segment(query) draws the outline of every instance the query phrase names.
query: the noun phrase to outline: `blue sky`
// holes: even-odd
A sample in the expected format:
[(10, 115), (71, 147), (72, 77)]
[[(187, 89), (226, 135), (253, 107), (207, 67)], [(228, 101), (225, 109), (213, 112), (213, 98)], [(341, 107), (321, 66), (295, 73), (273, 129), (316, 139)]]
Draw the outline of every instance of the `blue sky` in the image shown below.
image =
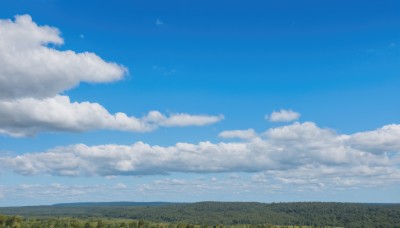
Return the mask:
[(0, 159), (0, 206), (42, 204), (82, 201), (200, 201), (206, 200), (275, 202), (280, 201), (318, 201), (397, 202), (400, 188), (400, 14), (400, 3), (396, 1), (135, 1), (120, 0), (113, 1), (5, 0), (0, 3)]

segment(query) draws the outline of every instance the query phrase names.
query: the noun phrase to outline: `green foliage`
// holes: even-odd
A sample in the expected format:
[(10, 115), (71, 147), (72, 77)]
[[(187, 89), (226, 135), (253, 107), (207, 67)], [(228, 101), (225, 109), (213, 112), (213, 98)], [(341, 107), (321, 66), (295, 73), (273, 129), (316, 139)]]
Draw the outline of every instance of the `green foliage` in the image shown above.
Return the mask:
[(22, 221), (23, 220), (22, 217), (18, 216), (8, 216), (0, 215), (0, 227), (7, 227), (16, 228), (21, 227)]
[[(154, 206), (101, 206), (57, 207), (53, 206), (10, 208), (0, 208), (0, 212), (9, 216), (0, 215), (0, 227), (95, 227), (99, 228), (114, 227), (145, 228), (256, 228), (287, 227), (293, 228), (308, 227), (400, 227), (400, 204), (361, 204), (339, 203), (274, 203), (270, 204), (256, 203), (235, 203), (204, 202), (189, 204), (173, 204)], [(23, 215), (25, 219), (15, 215)]]

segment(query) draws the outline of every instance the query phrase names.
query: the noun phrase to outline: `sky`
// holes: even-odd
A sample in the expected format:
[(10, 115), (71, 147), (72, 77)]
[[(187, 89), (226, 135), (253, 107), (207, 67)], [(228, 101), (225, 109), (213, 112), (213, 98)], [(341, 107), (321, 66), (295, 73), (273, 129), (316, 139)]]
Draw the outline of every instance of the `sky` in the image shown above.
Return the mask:
[(317, 201), (399, 203), (400, 181), (400, 11), (400, 1), (284, 0), (279, 1), (171, 0), (86, 0), (1, 0), (0, 5), (0, 206), (44, 205), (69, 202), (144, 201), (194, 202), (201, 201), (246, 201), (269, 202)]

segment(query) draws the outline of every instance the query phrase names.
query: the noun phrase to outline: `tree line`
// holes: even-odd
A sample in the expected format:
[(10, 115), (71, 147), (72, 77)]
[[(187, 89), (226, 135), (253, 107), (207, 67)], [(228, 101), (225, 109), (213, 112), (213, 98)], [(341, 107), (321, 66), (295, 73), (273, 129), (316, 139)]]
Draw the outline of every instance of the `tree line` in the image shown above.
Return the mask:
[[(256, 225), (252, 224), (236, 225), (227, 226), (220, 224), (211, 226), (179, 223), (176, 224), (172, 223), (157, 223), (140, 220), (130, 220), (116, 219), (98, 218), (82, 219), (65, 217), (51, 218), (32, 218), (26, 219), (20, 216), (10, 216), (0, 215), (0, 228), (314, 228), (307, 226), (296, 226), (294, 225), (290, 226), (266, 224), (260, 224)], [(320, 226), (322, 228), (328, 226)]]
[[(0, 208), (0, 214), (15, 215), (19, 215), (24, 216), (27, 220), (32, 218), (39, 219), (48, 218), (67, 217), (81, 220), (99, 218), (104, 221), (113, 220), (122, 220), (126, 219), (138, 221), (142, 220), (151, 221), (155, 224), (168, 224), (166, 228), (194, 228), (183, 226), (178, 227), (179, 224), (192, 224), (199, 228), (198, 226), (206, 226), (210, 228), (214, 227), (219, 228), (220, 224), (224, 224), (225, 227), (230, 227), (237, 226), (241, 228), (258, 228), (258, 226), (268, 227), (268, 225), (296, 227), (373, 227), (396, 227), (400, 228), (400, 204), (366, 204), (344, 203), (272, 203), (268, 204), (262, 203), (244, 203), (203, 202), (199, 203), (174, 204), (151, 206), (126, 206), (126, 204), (119, 206), (115, 203), (110, 206), (106, 205), (82, 205), (26, 207), (8, 208)], [(135, 228), (140, 228), (138, 223)], [(170, 223), (174, 227), (168, 227)], [(253, 227), (244, 227), (246, 225)]]

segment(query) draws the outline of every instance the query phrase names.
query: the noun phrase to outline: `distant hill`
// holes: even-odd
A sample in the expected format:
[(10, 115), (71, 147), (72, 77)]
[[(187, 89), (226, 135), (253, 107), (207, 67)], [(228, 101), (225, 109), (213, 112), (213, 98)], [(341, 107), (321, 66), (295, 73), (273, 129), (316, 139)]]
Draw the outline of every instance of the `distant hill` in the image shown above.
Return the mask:
[(238, 224), (269, 224), (292, 225), (326, 226), (347, 227), (400, 227), (400, 204), (373, 204), (339, 203), (306, 202), (290, 203), (219, 202), (179, 203), (156, 202), (106, 202), (102, 203), (78, 203), (60, 204), (49, 206), (15, 207), (0, 208), (0, 214), (15, 215), (20, 215), (30, 218), (46, 217), (107, 218), (143, 219), (148, 221), (157, 222), (216, 225), (219, 224), (231, 225)]
[(126, 202), (122, 201), (124, 202), (86, 202), (66, 203), (60, 203), (51, 205), (51, 206), (58, 207), (104, 207), (111, 206), (109, 207), (124, 206), (159, 206), (172, 204), (176, 204), (178, 203), (164, 202)]

